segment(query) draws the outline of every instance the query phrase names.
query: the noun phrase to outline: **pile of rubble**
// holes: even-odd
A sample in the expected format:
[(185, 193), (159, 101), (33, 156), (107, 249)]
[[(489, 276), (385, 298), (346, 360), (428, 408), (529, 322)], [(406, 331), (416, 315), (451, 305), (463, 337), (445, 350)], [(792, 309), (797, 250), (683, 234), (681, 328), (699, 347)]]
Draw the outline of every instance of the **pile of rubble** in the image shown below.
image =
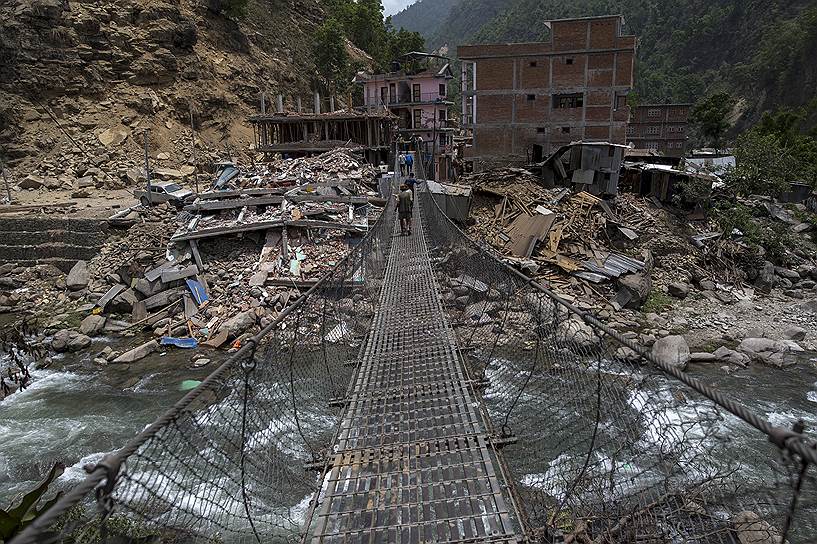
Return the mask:
[(213, 186), (214, 190), (268, 189), (292, 187), (296, 185), (319, 184), (334, 182), (342, 186), (350, 185), (356, 189), (358, 185), (371, 183), (378, 174), (377, 168), (363, 161), (352, 149), (337, 148), (317, 156), (291, 159), (287, 158), (278, 159), (262, 165), (240, 168), (231, 163), (221, 163), (221, 169)]
[[(786, 270), (766, 263), (737, 238), (723, 235), (712, 221), (690, 221), (673, 213), (654, 198), (646, 198), (630, 193), (621, 193), (611, 200), (604, 200), (585, 192), (571, 193), (567, 188), (545, 189), (537, 177), (521, 169), (497, 169), (465, 177), (462, 182), (473, 187), (475, 196), (470, 233), (494, 247), (505, 260), (545, 283), (566, 299), (588, 309), (641, 308), (655, 288), (676, 298), (686, 298), (692, 285), (698, 286), (707, 298), (727, 304), (752, 296), (746, 290), (746, 282), (755, 282), (755, 288), (768, 292), (771, 286), (786, 287), (786, 276), (775, 279), (778, 270)], [(807, 231), (800, 221), (788, 214), (788, 223), (799, 232)], [(808, 266), (809, 257), (804, 253), (799, 259)], [(810, 288), (810, 280), (807, 273), (803, 287)], [(803, 280), (796, 270), (790, 276)]]
[[(77, 301), (73, 309), (86, 315), (76, 330), (66, 329), (54, 336), (51, 346), (54, 351), (76, 351), (89, 345), (91, 336), (117, 332), (131, 337), (142, 331), (151, 331), (158, 339), (148, 341), (123, 354), (108, 350), (97, 357), (99, 363), (124, 363), (136, 361), (159, 349), (160, 344), (189, 348), (204, 345), (214, 348), (237, 342), (271, 322), (286, 305), (341, 261), (368, 228), (370, 218), (380, 213), (383, 203), (376, 193), (365, 188), (375, 182), (375, 173), (344, 151), (298, 161), (304, 172), (318, 172), (322, 166), (335, 168), (289, 190), (278, 188), (239, 189), (207, 192), (181, 211), (167, 203), (153, 208), (135, 206), (114, 215), (110, 226), (125, 229), (118, 235), (113, 235), (90, 262), (79, 261), (63, 281), (68, 299)], [(371, 177), (358, 177), (362, 171)]]

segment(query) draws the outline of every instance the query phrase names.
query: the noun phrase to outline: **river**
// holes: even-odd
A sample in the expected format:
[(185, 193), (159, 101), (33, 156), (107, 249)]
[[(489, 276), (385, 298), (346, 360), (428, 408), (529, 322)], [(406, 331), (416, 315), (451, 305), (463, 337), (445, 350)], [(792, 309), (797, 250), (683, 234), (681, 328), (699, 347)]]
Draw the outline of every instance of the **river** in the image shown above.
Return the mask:
[(25, 390), (14, 394), (0, 403), (0, 505), (5, 506), (14, 495), (29, 489), (59, 460), (68, 467), (58, 481), (61, 486), (70, 486), (84, 477), (83, 465), (99, 460), (105, 453), (118, 449), (166, 410), (184, 394), (180, 389), (181, 381), (188, 379), (203, 379), (218, 363), (212, 362), (203, 369), (188, 369), (191, 351), (172, 349), (131, 365), (113, 365), (102, 368), (93, 363), (93, 355), (109, 344), (115, 350), (138, 344), (139, 339), (119, 340), (96, 339), (91, 348), (80, 354), (56, 355), (50, 367), (30, 371), (34, 382)]
[[(96, 339), (92, 348), (81, 354), (56, 356), (50, 368), (32, 370), (34, 381), (30, 387), (0, 403), (0, 502), (4, 507), (13, 496), (30, 488), (55, 461), (61, 461), (68, 467), (59, 480), (59, 487), (69, 487), (84, 478), (83, 466), (98, 460), (107, 452), (117, 449), (162, 413), (184, 394), (180, 389), (181, 381), (189, 379), (201, 379), (215, 367), (217, 357), (204, 369), (189, 369), (190, 351), (172, 349), (129, 366), (111, 366), (100, 368), (92, 362), (94, 354), (108, 344), (118, 350), (136, 344), (139, 339), (119, 340)], [(778, 369), (756, 365), (730, 373), (723, 372), (717, 365), (699, 364), (690, 368), (692, 374), (730, 394), (776, 425), (789, 428), (798, 420), (803, 420), (809, 429), (817, 429), (817, 365), (812, 353), (794, 367)], [(731, 438), (720, 446), (719, 455), (741, 457), (747, 450), (764, 449), (765, 438), (730, 416), (721, 423)], [(632, 396), (628, 402), (634, 410), (638, 410), (640, 399)], [(685, 411), (667, 415), (672, 419), (683, 418)], [(530, 480), (532, 474), (522, 475), (523, 481)]]

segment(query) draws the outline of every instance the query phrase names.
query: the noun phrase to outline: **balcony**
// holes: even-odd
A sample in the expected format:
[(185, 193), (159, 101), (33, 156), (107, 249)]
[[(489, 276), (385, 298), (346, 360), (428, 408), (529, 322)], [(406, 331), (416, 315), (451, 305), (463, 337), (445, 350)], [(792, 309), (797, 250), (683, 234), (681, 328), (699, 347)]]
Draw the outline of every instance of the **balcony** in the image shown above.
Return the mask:
[(428, 93), (403, 93), (396, 96), (390, 96), (384, 101), (379, 97), (366, 97), (366, 107), (379, 106), (396, 107), (429, 104), (452, 104), (453, 102), (449, 101), (446, 95), (442, 95), (437, 92), (432, 92)]

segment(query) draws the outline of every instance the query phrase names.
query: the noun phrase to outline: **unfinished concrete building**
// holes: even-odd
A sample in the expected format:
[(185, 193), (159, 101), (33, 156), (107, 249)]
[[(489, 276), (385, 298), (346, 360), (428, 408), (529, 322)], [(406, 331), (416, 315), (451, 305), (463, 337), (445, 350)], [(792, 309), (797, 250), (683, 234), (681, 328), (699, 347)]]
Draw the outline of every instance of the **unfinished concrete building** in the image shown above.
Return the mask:
[(459, 46), (458, 55), (462, 62), (462, 117), (464, 126), (473, 132), (473, 146), (467, 150), (465, 160), (473, 161), (476, 171), (498, 164), (539, 162), (563, 145), (579, 140), (622, 144), (626, 143), (626, 129), (630, 113), (627, 98), (632, 88), (636, 37), (623, 34), (624, 18), (617, 15), (551, 21), (546, 24), (550, 30), (550, 41), (542, 42)]
[(394, 129), (398, 118), (386, 112), (363, 113), (344, 111), (321, 114), (307, 114), (281, 113), (252, 116), (249, 120), (254, 130), (256, 149), (266, 155), (280, 154), (285, 157), (291, 158), (316, 155), (338, 147), (344, 147), (361, 152), (369, 163), (376, 164), (387, 163), (394, 137)]
[(631, 118), (627, 130), (627, 142), (632, 143), (635, 148), (661, 152), (664, 156), (675, 157), (681, 157), (685, 156), (688, 137), (688, 121), (691, 104), (644, 104), (632, 109)]

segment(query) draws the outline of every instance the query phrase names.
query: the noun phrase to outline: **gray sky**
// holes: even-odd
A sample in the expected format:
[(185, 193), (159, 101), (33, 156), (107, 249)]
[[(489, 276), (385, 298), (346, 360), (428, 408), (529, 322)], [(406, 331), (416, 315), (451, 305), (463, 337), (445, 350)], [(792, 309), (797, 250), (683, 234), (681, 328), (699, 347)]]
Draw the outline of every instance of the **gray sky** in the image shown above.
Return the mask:
[(414, 3), (416, 0), (383, 0), (384, 12), (386, 16), (395, 14), (407, 6)]

